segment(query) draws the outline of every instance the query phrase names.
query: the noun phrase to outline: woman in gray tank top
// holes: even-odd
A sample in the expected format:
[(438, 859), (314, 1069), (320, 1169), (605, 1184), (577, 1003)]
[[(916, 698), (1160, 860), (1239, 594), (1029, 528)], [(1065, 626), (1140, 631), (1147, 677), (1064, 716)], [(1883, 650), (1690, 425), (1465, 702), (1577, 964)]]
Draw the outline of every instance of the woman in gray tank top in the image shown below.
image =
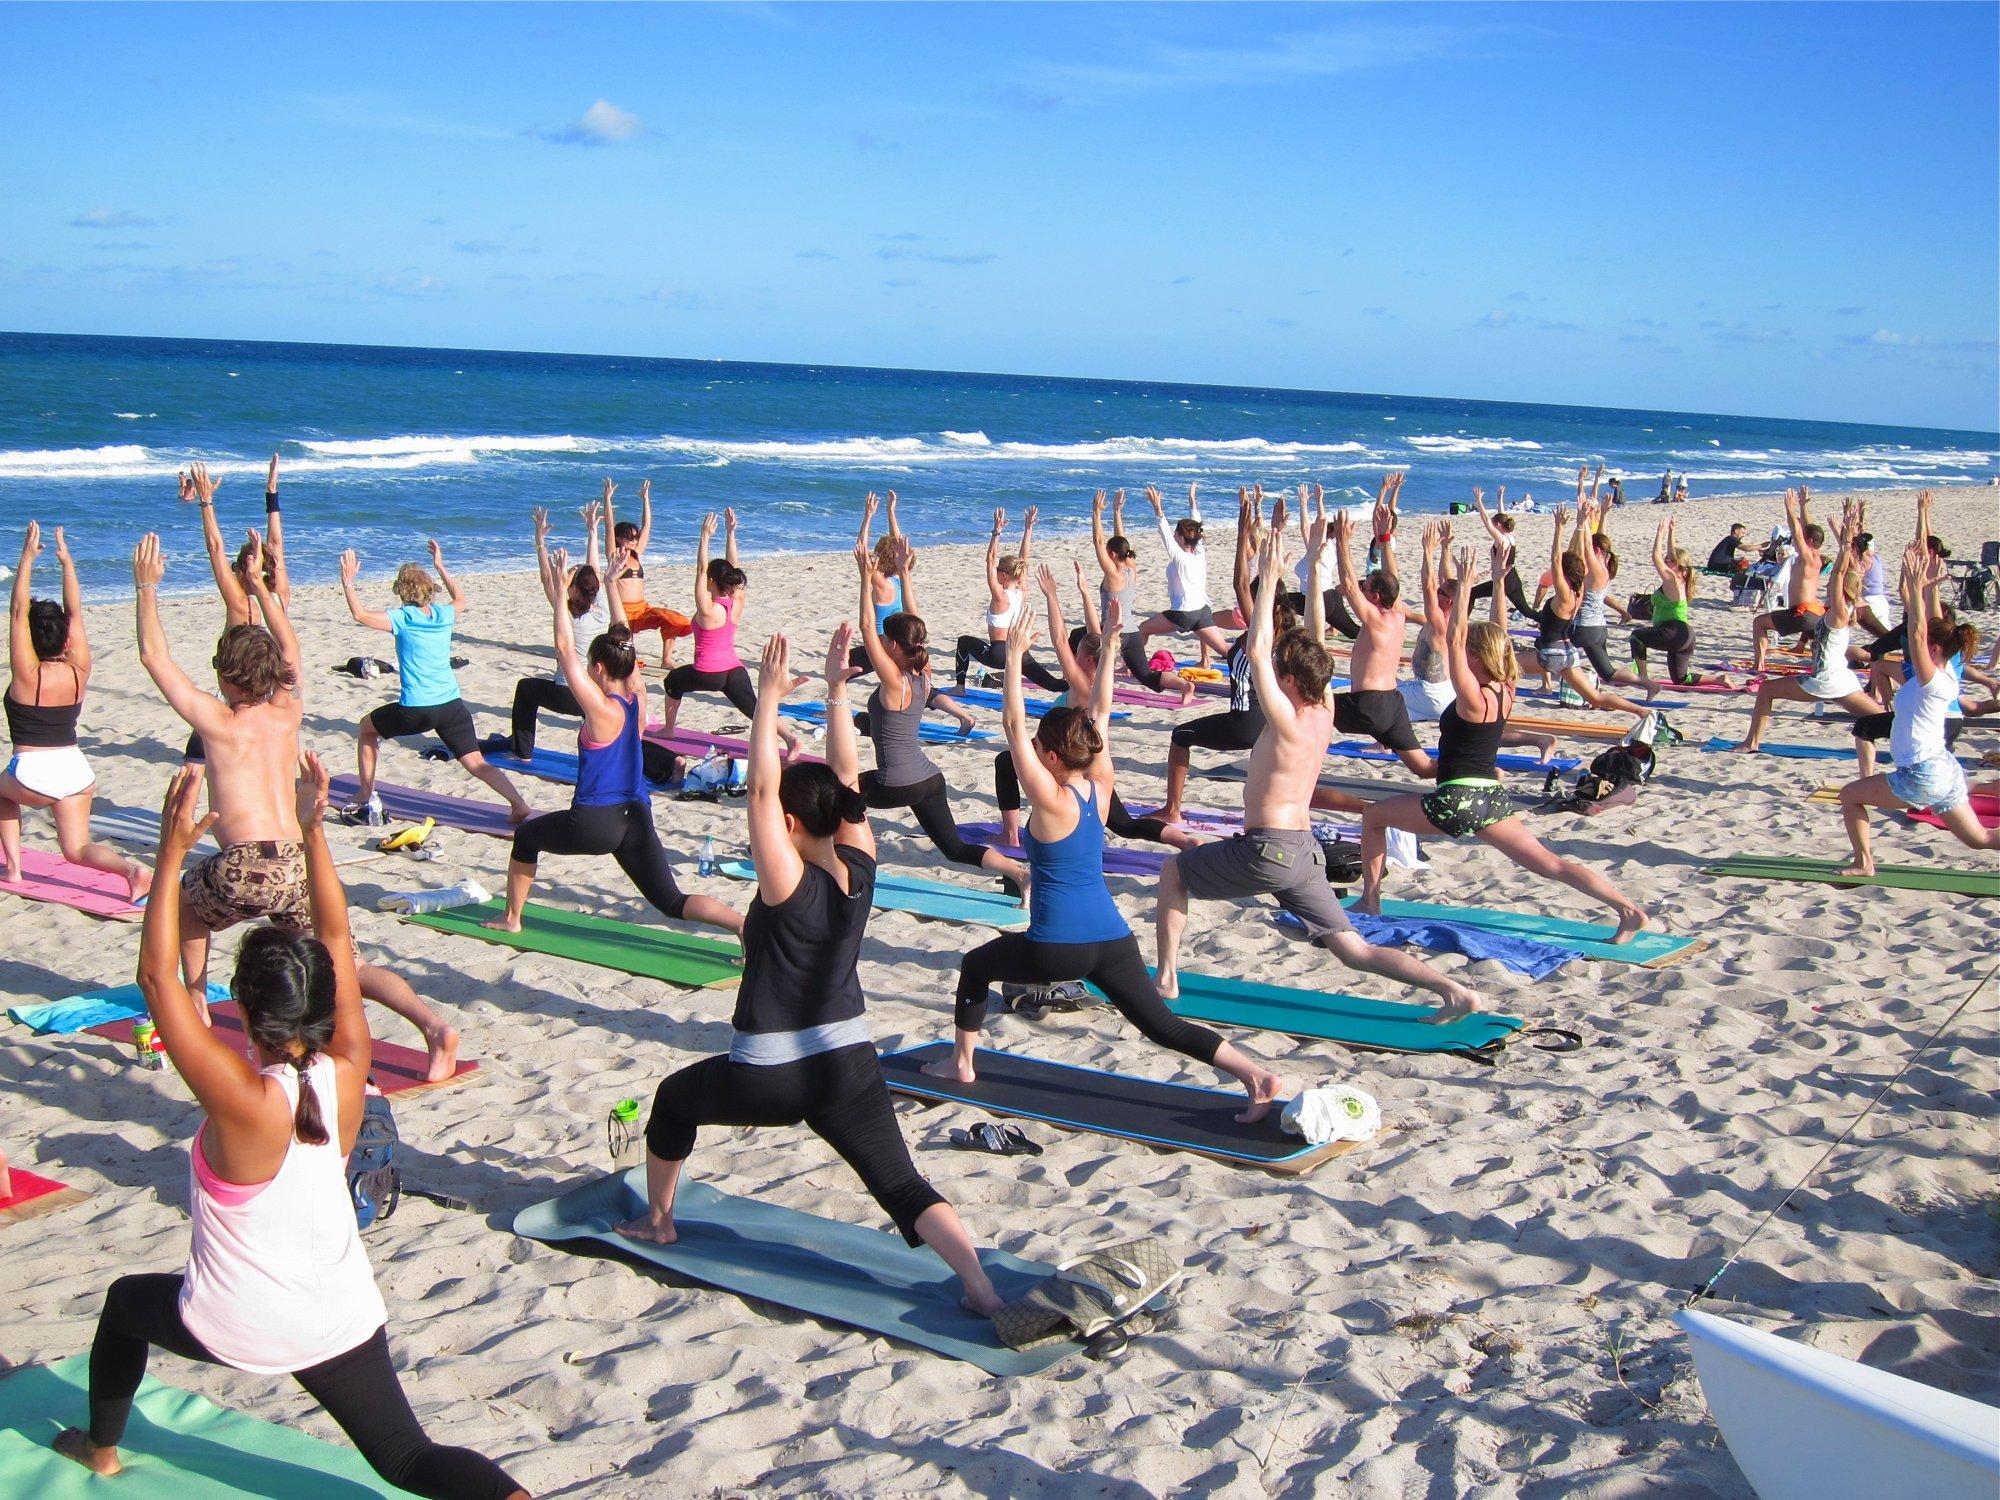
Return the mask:
[(1100, 615), (1109, 617), (1111, 602), (1118, 602), (1120, 619), (1135, 619), (1134, 600), (1138, 571), (1135, 552), (1123, 530), (1124, 491), (1117, 491), (1114, 502), (1114, 533), (1107, 539), (1104, 530), (1105, 493), (1101, 490), (1095, 492), (1092, 509), (1092, 538), (1102, 574), (1099, 590)]

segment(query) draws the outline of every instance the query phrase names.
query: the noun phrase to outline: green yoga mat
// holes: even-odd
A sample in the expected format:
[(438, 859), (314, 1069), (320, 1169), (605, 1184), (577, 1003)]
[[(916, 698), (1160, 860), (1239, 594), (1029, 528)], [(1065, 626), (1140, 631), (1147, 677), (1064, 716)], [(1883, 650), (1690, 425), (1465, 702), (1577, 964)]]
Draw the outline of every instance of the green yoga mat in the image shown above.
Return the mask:
[[(942, 1260), (928, 1249), (910, 1247), (894, 1233), (812, 1215), (762, 1200), (729, 1196), (702, 1182), (682, 1182), (675, 1203), (676, 1242), (670, 1246), (617, 1236), (614, 1226), (643, 1212), (645, 1168), (637, 1167), (595, 1181), (520, 1212), (513, 1223), (516, 1234), (550, 1243), (586, 1238), (705, 1285), (925, 1348), (1004, 1377), (1037, 1373), (1079, 1349), (1075, 1341), (1056, 1341), (1021, 1351), (1000, 1343), (990, 1321), (962, 1309), (960, 1283)], [(1013, 1301), (1053, 1273), (1051, 1269), (993, 1249), (980, 1258), (1002, 1299)], [(857, 1193), (857, 1212), (880, 1212)]]
[(1271, 1031), (1376, 1050), (1415, 1053), (1475, 1053), (1503, 1046), (1526, 1023), (1514, 1017), (1478, 1012), (1438, 1025), (1422, 1021), (1430, 1007), (1326, 992), (1293, 989), (1254, 981), (1182, 972), (1179, 997), (1167, 1002), (1170, 1011), (1188, 1019)]
[(504, 912), (504, 902), (494, 901), (405, 917), (416, 925), (528, 951), (575, 960), (691, 988), (728, 988), (741, 977), (742, 953), (737, 943), (692, 936), (674, 929), (641, 925), (530, 903), (525, 907), (521, 933), (508, 933), (485, 928), (480, 924)]
[[(900, 911), (928, 919), (982, 924), (1003, 930), (1025, 929), (1028, 919), (1024, 903), (997, 890), (980, 890), (946, 882), (878, 870), (872, 901), (873, 909)], [(729, 860), (719, 864), (720, 874), (748, 882), (755, 879), (754, 867), (749, 861)]]
[(1764, 881), (1783, 880), (1939, 892), (1981, 897), (2000, 897), (2000, 871), (1980, 871), (1924, 866), (1879, 865), (1871, 878), (1836, 875), (1844, 862), (1815, 860), (1780, 856), (1737, 856), (1707, 867), (1709, 875)]
[(22, 1368), (0, 1379), (0, 1495), (61, 1500), (206, 1500), (210, 1497), (310, 1497), (314, 1500), (367, 1500), (408, 1495), (378, 1478), (355, 1450), (229, 1410), (148, 1377), (142, 1382), (120, 1452), (124, 1472), (110, 1479), (95, 1476), (48, 1446), (61, 1428), (88, 1424), (88, 1356), (80, 1353), (56, 1365)]
[(1446, 921), (1536, 940), (1570, 949), (1588, 958), (1647, 966), (1667, 964), (1702, 946), (1701, 940), (1643, 930), (1621, 945), (1607, 941), (1617, 931), (1614, 924), (1586, 922), (1542, 914), (1478, 908), (1466, 908), (1384, 899), (1380, 906), (1383, 917)]

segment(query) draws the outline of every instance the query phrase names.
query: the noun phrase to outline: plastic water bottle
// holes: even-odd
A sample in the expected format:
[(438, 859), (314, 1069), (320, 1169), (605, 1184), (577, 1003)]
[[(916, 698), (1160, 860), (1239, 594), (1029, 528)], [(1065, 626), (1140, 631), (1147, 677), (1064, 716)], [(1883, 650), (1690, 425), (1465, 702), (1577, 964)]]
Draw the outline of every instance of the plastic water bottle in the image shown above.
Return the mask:
[(644, 1138), (638, 1123), (640, 1106), (635, 1098), (623, 1098), (615, 1103), (607, 1119), (607, 1141), (613, 1171), (621, 1173), (642, 1163), (644, 1158)]
[(698, 875), (705, 877), (712, 876), (716, 869), (716, 852), (713, 837), (705, 837), (698, 856)]

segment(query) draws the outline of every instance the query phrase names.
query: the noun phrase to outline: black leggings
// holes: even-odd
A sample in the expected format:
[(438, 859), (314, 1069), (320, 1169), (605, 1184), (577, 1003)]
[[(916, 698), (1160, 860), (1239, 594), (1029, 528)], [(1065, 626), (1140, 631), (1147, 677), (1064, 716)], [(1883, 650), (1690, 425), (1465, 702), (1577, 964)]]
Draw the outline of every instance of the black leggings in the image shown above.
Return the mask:
[(1211, 1065), (1223, 1042), (1215, 1032), (1175, 1017), (1164, 1004), (1141, 956), (1136, 938), (1129, 933), (1119, 938), (1100, 942), (1055, 943), (1036, 940), (1023, 933), (1006, 933), (965, 954), (956, 989), (954, 1024), (959, 1031), (979, 1031), (985, 1022), (990, 986), (999, 981), (1040, 985), (1085, 979), (1102, 991), (1111, 1004), (1150, 1041)]
[[(1510, 608), (1523, 616), (1533, 616), (1535, 612), (1526, 597), (1517, 566), (1510, 563), (1503, 577), (1502, 586)], [(1493, 588), (1493, 582), (1489, 579), (1473, 587), (1468, 599), (1468, 608), (1491, 598)]]
[(1875, 639), (1864, 649), (1869, 663), (1878, 662), (1889, 654), (1905, 651), (1907, 643), (1905, 623), (1899, 623)]
[[(1166, 825), (1157, 818), (1134, 818), (1113, 791), (1104, 818), (1106, 830), (1121, 838), (1163, 843)], [(1017, 812), (1022, 805), (1020, 783), (1011, 751), (1001, 751), (995, 756), (994, 767), (996, 800), (1002, 812)]]
[(1661, 650), (1667, 655), (1671, 681), (1684, 684), (1692, 679), (1692, 662), (1695, 646), (1695, 638), (1691, 625), (1684, 621), (1671, 620), (1647, 625), (1632, 630), (1630, 641), (1633, 660), (1640, 673), (1645, 673), (1648, 649)]
[(1572, 636), (1574, 643), (1584, 654), (1599, 678), (1607, 684), (1615, 677), (1618, 669), (1612, 661), (1607, 650), (1608, 626), (1575, 626)]
[(650, 806), (637, 802), (614, 805), (574, 805), (567, 810), (540, 815), (523, 822), (514, 833), (511, 860), (534, 867), (543, 853), (611, 855), (648, 902), (668, 918), (681, 918), (688, 899), (678, 886), (652, 821)]
[(690, 665), (677, 666), (667, 675), (664, 691), (668, 698), (678, 700), (695, 691), (719, 692), (745, 717), (754, 717), (757, 704), (757, 696), (747, 669), (740, 664), (724, 672), (701, 671)]
[(862, 774), (859, 786), (870, 809), (907, 808), (913, 811), (921, 827), (937, 849), (950, 861), (976, 867), (981, 865), (988, 846), (964, 840), (960, 835), (949, 804), (947, 786), (941, 772), (919, 782), (903, 785), (888, 785), (880, 781), (880, 772), (872, 771)]
[(510, 753), (523, 760), (532, 758), (536, 744), (538, 711), (547, 711), (563, 717), (583, 718), (583, 711), (575, 695), (565, 682), (549, 678), (527, 678), (517, 681), (512, 703)]
[(1325, 616), (1329, 624), (1345, 639), (1352, 641), (1359, 637), (1361, 628), (1348, 608), (1343, 589), (1337, 586), (1324, 590), (1322, 598)]
[[(494, 1497), (501, 1500), (522, 1488), (492, 1461), (467, 1449), (441, 1446), (427, 1438), (411, 1410), (390, 1357), (385, 1330), (378, 1328), (368, 1339), (344, 1353), (293, 1373), (293, 1377), (334, 1420), (377, 1474), (392, 1485), (425, 1497)], [(142, 1274), (121, 1277), (108, 1288), (92, 1346), (89, 1367), (90, 1440), (99, 1447), (114, 1447), (122, 1440), (135, 1393), (145, 1373), (150, 1347), (156, 1345), (186, 1359), (222, 1365), (186, 1327), (179, 1312), (182, 1274)]]
[(1226, 751), (1241, 751), (1253, 748), (1265, 725), (1265, 717), (1260, 709), (1230, 710), (1198, 718), (1175, 728), (1170, 734), (1170, 744), (1184, 749), (1197, 748)]
[[(997, 671), (1005, 671), (1007, 648), (1005, 641), (996, 642), (962, 634), (956, 644), (954, 682), (957, 687), (964, 687), (968, 664), (975, 662)], [(1022, 673), (1025, 678), (1044, 690), (1060, 694), (1068, 690), (1067, 681), (1030, 655), (1025, 654), (1022, 661)]]
[(851, 1166), (911, 1246), (921, 1243), (914, 1224), (926, 1210), (946, 1201), (915, 1168), (900, 1130), (874, 1047), (865, 1042), (774, 1065), (742, 1064), (725, 1055), (711, 1057), (671, 1074), (658, 1086), (646, 1134), (649, 1153), (665, 1161), (684, 1161), (692, 1151), (700, 1125), (767, 1126), (805, 1124)]

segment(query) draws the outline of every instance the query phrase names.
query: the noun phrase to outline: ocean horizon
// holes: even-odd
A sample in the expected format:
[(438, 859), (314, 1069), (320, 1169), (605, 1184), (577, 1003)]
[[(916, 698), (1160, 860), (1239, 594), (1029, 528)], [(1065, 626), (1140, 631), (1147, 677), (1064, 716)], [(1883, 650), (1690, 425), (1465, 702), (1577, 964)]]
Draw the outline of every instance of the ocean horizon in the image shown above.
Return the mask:
[(341, 547), (356, 546), (371, 577), (439, 538), (455, 568), (484, 572), (528, 565), (531, 506), (547, 505), (568, 545), (581, 540), (575, 514), (608, 475), (619, 481), (620, 516), (637, 516), (639, 481), (654, 481), (656, 556), (688, 555), (701, 513), (735, 505), (749, 556), (847, 547), (865, 490), (899, 490), (906, 525), (920, 545), (982, 540), (998, 505), (1017, 523), (1036, 504), (1049, 536), (1081, 530), (1092, 490), (1125, 488), (1133, 528), (1149, 523), (1142, 489), (1158, 484), (1174, 508), (1197, 482), (1213, 517), (1232, 514), (1237, 485), (1320, 483), (1346, 503), (1364, 497), (1387, 468), (1407, 469), (1406, 508), (1441, 512), (1477, 485), (1548, 504), (1565, 497), (1581, 462), (1621, 475), (1630, 501), (1649, 501), (1664, 470), (1685, 476), (1695, 496), (1808, 484), (1842, 494), (1918, 485), (1989, 483), (2000, 469), (2000, 433), (1712, 414), (1069, 377), (504, 351), (0, 333), (0, 503), (9, 565), (26, 520), (65, 526), (87, 592), (99, 600), (129, 591), (129, 551), (146, 529), (161, 531), (174, 593), (210, 587), (195, 511), (176, 502), (175, 472), (198, 459), (224, 478), (220, 512), (231, 543), (261, 518), (261, 474), (278, 451), (297, 580), (331, 581)]

